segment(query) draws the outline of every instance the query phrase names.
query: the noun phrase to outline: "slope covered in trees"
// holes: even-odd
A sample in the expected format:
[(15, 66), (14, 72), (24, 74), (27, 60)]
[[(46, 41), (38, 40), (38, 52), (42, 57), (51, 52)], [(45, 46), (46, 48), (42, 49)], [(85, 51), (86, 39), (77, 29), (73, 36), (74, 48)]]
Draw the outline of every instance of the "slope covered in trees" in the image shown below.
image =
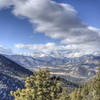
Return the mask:
[(93, 77), (95, 78), (89, 81), (91, 82), (86, 83), (81, 87), (83, 88), (78, 88), (76, 89), (70, 94), (71, 100), (100, 100), (100, 68), (99, 66), (98, 72), (97, 72), (95, 77)]
[(31, 75), (32, 74), (33, 74), (32, 72), (27, 69), (26, 69), (23, 67), (19, 65), (13, 61), (0, 54), (0, 100), (13, 100), (13, 97), (11, 97), (10, 92), (12, 90), (14, 91), (18, 89), (19, 88), (24, 88), (24, 82), (26, 78), (27, 77)]
[(11, 91), (11, 95), (15, 97), (15, 100), (100, 100), (100, 67), (95, 77), (89, 82), (84, 84), (79, 88), (72, 89), (74, 90), (70, 92), (66, 91), (69, 89), (66, 89), (56, 77), (51, 80), (50, 75), (50, 73), (48, 69), (44, 70), (41, 70), (41, 68), (38, 72), (34, 72), (34, 75), (32, 75), (26, 79), (25, 84), (25, 88), (23, 89), (19, 89), (16, 91), (15, 92)]

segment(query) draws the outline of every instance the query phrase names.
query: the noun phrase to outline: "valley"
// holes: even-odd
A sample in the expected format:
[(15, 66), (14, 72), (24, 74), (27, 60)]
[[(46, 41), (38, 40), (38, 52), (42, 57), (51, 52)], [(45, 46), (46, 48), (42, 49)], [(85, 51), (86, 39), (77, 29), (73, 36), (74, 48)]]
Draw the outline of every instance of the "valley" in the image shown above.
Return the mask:
[(28, 69), (32, 71), (34, 70), (38, 70), (40, 68), (44, 69), (48, 67), (50, 70), (52, 75), (55, 75), (60, 76), (67, 80), (69, 80), (75, 82), (79, 82), (79, 83), (81, 82), (90, 80), (93, 76), (94, 77), (97, 71), (99, 65), (100, 57), (100, 56), (88, 55), (83, 55), (85, 56), (71, 58), (63, 57), (49, 56), (51, 55), (47, 56), (34, 57), (30, 56), (18, 55), (7, 55), (5, 56), (12, 60), (19, 64), (19, 65), (23, 66), (27, 69)]

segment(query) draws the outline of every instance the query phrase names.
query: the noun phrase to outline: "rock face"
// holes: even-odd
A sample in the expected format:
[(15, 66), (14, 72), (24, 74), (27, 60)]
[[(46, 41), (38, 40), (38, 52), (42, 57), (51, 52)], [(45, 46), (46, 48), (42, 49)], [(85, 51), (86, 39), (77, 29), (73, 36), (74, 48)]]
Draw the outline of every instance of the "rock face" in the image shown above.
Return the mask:
[(65, 79), (69, 79), (75, 82), (87, 81), (93, 77), (96, 73), (100, 59), (100, 56), (88, 55), (86, 55), (78, 57), (74, 57), (70, 58), (62, 56), (60, 57), (59, 55), (59, 57), (47, 55), (43, 56), (32, 57), (32, 56), (15, 55), (9, 55), (11, 56), (6, 55), (8, 58), (14, 61), (28, 69), (32, 70), (33, 71), (34, 69), (38, 69), (38, 67), (44, 68), (49, 67), (51, 71), (51, 74), (55, 74), (59, 76), (59, 75), (65, 78)]
[(13, 61), (10, 60), (2, 55), (0, 55), (0, 100), (12, 100), (15, 98), (11, 97), (10, 92), (12, 90), (14, 91), (18, 89), (19, 88), (23, 88), (24, 86), (24, 81), (26, 77), (34, 73), (32, 73), (32, 72), (27, 69), (26, 69), (23, 67), (19, 65)]

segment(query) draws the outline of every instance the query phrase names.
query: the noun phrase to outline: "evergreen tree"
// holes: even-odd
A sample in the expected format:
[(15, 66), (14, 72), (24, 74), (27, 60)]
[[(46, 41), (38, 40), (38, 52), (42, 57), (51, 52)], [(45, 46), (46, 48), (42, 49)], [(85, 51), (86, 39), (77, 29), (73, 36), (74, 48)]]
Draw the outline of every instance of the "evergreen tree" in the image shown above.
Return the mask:
[(60, 100), (71, 100), (70, 96), (69, 95), (66, 91), (67, 91), (65, 88), (61, 95), (59, 99)]
[(71, 94), (70, 93), (71, 100), (76, 100), (77, 96), (77, 89), (73, 90)]
[(82, 100), (81, 91), (80, 87), (79, 89), (75, 89), (71, 94), (70, 97), (71, 95), (71, 100)]
[(99, 66), (98, 71), (95, 78), (94, 79), (92, 84), (93, 90), (94, 99), (96, 100), (100, 100), (100, 68)]
[(62, 85), (59, 78), (58, 78), (54, 76), (51, 79), (50, 74), (50, 73), (49, 69), (43, 70), (39, 69), (39, 70), (37, 73), (35, 70), (34, 75), (32, 75), (26, 79), (25, 84), (25, 89), (19, 89), (15, 92), (11, 91), (11, 95), (15, 97), (15, 100), (100, 100), (100, 66), (98, 70), (98, 71), (95, 77), (94, 78), (94, 79), (87, 83), (85, 83), (82, 87), (74, 89), (70, 95), (67, 93), (67, 91)]
[(89, 95), (89, 88), (90, 88), (88, 84), (86, 82), (83, 86), (83, 88), (81, 90), (81, 95), (83, 99), (81, 100), (87, 100), (87, 96)]
[(15, 97), (15, 100), (70, 100), (70, 98), (67, 93), (68, 92), (64, 90), (59, 80), (58, 81), (56, 77), (51, 80), (50, 75), (50, 73), (48, 69), (44, 70), (39, 69), (39, 70), (37, 73), (35, 70), (34, 75), (32, 75), (26, 79), (25, 84), (25, 89), (19, 89), (15, 92), (11, 91), (11, 95)]

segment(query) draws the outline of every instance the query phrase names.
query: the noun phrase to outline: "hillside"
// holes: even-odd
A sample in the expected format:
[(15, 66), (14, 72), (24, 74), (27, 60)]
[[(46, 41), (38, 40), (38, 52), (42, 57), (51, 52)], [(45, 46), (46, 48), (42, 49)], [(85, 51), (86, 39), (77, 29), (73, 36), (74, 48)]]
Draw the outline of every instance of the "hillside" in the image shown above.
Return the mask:
[[(11, 90), (15, 91), (19, 88), (24, 88), (24, 83), (26, 79), (26, 77), (27, 77), (33, 74), (32, 72), (24, 67), (23, 67), (20, 65), (9, 59), (2, 55), (0, 55), (0, 100), (13, 100), (13, 96), (12, 98), (9, 93), (10, 93)], [(60, 78), (61, 83), (62, 81), (63, 86), (71, 88), (77, 88), (78, 86), (78, 84), (76, 84), (64, 79), (65, 78)], [(52, 77), (51, 75), (51, 79), (52, 81)], [(20, 60), (22, 60), (21, 58)]]
[(11, 89), (12, 90), (14, 91), (18, 89), (16, 88), (23, 88), (24, 86), (24, 81), (26, 77), (32, 74), (32, 72), (27, 69), (26, 69), (23, 67), (19, 65), (13, 61), (10, 60), (2, 55), (0, 55), (0, 100), (13, 100), (13, 99), (10, 95), (9, 93)]

